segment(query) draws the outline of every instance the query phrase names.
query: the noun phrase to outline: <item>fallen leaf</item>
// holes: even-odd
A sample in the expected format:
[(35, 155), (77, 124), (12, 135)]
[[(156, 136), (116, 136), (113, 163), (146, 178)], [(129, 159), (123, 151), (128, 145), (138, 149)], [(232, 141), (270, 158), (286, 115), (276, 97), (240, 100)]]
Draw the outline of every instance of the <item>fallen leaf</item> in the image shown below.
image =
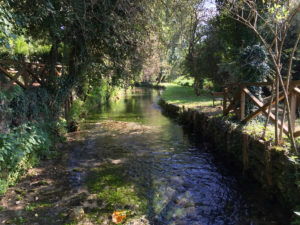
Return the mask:
[(114, 211), (112, 215), (112, 221), (113, 223), (118, 224), (122, 223), (126, 218), (126, 211)]

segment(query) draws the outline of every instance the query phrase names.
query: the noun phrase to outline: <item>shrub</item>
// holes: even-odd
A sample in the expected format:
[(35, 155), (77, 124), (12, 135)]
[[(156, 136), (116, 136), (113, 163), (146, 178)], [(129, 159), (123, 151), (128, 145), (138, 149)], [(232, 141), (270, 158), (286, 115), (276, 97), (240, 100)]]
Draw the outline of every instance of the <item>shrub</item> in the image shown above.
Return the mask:
[(1, 171), (0, 180), (0, 193), (4, 194), (8, 185), (14, 184), (19, 177), (23, 174), (30, 168), (35, 165), (39, 162), (39, 158), (49, 155), (49, 151), (51, 142), (48, 134), (44, 131), (36, 124), (25, 124), (18, 127), (14, 128), (8, 133), (4, 133), (0, 134), (0, 173)]
[(82, 100), (78, 99), (76, 99), (72, 104), (69, 113), (67, 115), (67, 120), (68, 122), (72, 121), (81, 122), (83, 118), (83, 116), (86, 112), (86, 110), (84, 106), (84, 102)]
[(203, 85), (203, 89), (206, 90), (212, 90), (214, 88), (214, 84), (213, 81), (206, 79), (204, 79)]
[(187, 86), (192, 87), (194, 83), (194, 78), (189, 77), (185, 76), (182, 76), (178, 77), (175, 81), (174, 79), (174, 83), (175, 83), (181, 86)]

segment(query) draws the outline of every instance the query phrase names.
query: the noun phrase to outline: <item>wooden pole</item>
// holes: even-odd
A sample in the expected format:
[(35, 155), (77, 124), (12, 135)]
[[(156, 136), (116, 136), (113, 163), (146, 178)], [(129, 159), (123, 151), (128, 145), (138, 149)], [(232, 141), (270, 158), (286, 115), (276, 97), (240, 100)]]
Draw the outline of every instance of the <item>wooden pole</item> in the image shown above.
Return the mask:
[(242, 121), (245, 117), (245, 93), (243, 90), (241, 93), (240, 108), (240, 114), (241, 112), (240, 116), (240, 118)]
[(269, 108), (267, 116), (265, 123), (264, 130), (263, 129), (262, 139), (265, 139), (266, 131), (270, 118), (270, 117), (272, 110), (272, 103), (274, 99), (275, 88), (273, 87), (275, 86), (273, 82), (272, 86), (271, 99), (270, 98)]
[(5, 69), (1, 66), (0, 65), (0, 69), (4, 74), (5, 75), (17, 84), (24, 89), (26, 89), (25, 85), (18, 80), (13, 76)]

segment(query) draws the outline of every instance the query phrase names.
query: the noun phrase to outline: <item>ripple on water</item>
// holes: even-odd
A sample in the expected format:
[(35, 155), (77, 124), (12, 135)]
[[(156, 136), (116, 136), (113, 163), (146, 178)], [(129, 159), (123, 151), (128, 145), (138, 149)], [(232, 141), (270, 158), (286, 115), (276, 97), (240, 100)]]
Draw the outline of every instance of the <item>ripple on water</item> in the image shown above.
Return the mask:
[[(148, 202), (148, 216), (154, 224), (199, 224), (203, 225), (210, 224), (214, 225), (223, 224), (263, 224), (266, 220), (275, 224), (285, 224), (276, 221), (278, 216), (273, 208), (268, 208), (258, 203), (256, 198), (251, 199), (244, 197), (248, 190), (242, 190), (237, 181), (221, 163), (216, 164), (214, 158), (204, 145), (196, 146), (184, 132), (180, 126), (163, 116), (157, 107), (153, 107), (148, 98), (140, 98), (136, 96), (127, 100), (123, 105), (113, 111), (109, 109), (104, 112), (112, 118), (122, 118), (123, 121), (105, 120), (96, 124), (94, 129), (89, 126), (92, 131), (86, 137), (86, 142), (83, 147), (75, 148), (71, 154), (70, 161), (70, 168), (83, 167), (82, 160), (106, 161), (112, 164), (121, 165), (129, 180), (134, 183), (136, 191), (141, 195), (147, 196)], [(78, 183), (82, 182), (79, 171), (71, 173), (71, 182)], [(126, 115), (131, 118), (133, 112), (140, 116), (141, 120), (136, 122), (126, 122)], [(254, 210), (255, 206), (260, 212)], [(91, 166), (95, 162), (91, 161)]]

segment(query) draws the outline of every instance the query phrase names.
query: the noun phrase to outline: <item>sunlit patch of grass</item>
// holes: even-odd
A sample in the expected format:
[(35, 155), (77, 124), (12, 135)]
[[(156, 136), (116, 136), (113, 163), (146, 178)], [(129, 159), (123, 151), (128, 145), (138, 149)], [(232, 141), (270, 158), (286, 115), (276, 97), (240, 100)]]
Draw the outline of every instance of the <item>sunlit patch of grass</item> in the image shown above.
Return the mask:
[[(180, 86), (176, 84), (170, 83), (165, 83), (164, 85), (166, 89), (162, 97), (167, 103), (185, 107), (188, 108), (194, 108), (198, 109), (202, 112), (209, 113), (214, 111), (212, 96), (207, 91), (203, 91), (200, 96), (196, 95), (193, 88), (185, 86)], [(246, 133), (258, 139), (262, 137), (265, 122), (263, 118), (253, 120), (244, 125), (241, 124), (233, 118), (236, 116), (228, 115), (224, 117), (220, 110), (212, 116), (219, 117), (231, 121), (232, 125), (237, 127), (238, 126)], [(270, 122), (267, 127), (265, 137), (263, 141), (269, 142), (273, 147), (274, 149), (281, 150), (286, 150), (291, 148), (290, 139), (284, 134), (283, 135), (284, 144), (281, 146), (275, 146), (275, 129), (274, 125)], [(300, 124), (300, 118), (296, 123), (296, 125), (296, 130), (300, 130), (300, 125), (297, 126), (297, 124)], [(297, 146), (300, 146), (300, 136), (296, 141)], [(220, 101), (215, 102), (216, 105), (220, 104)]]
[[(208, 91), (203, 91), (200, 96), (196, 95), (193, 88), (192, 87), (182, 86), (175, 84), (173, 84), (167, 83), (163, 85), (167, 88), (166, 89), (162, 96), (164, 100), (171, 104), (179, 105), (180, 106), (185, 105), (183, 106), (191, 108), (202, 107), (209, 107), (213, 106), (213, 99), (210, 95)], [(220, 104), (220, 101), (216, 101), (215, 104)]]
[[(289, 139), (287, 135), (283, 133), (283, 145), (279, 146), (275, 146), (275, 128), (274, 124), (269, 123), (267, 127), (265, 136), (264, 141), (270, 142), (271, 145), (272, 143), (273, 149), (280, 151), (286, 151), (291, 148), (290, 140)], [(253, 120), (242, 126), (243, 131), (252, 136), (256, 138), (261, 138), (263, 133), (265, 122), (264, 120)], [(295, 139), (297, 147), (298, 146), (300, 146), (300, 138)]]
[[(250, 135), (257, 137), (262, 137), (265, 124), (265, 122), (260, 120), (253, 120), (247, 123), (247, 124), (243, 126), (243, 131)], [(273, 141), (274, 139), (274, 125), (269, 124), (267, 127), (265, 136), (265, 140), (263, 141)]]
[(147, 209), (147, 203), (146, 199), (140, 196), (136, 191), (134, 183), (130, 181), (130, 179), (125, 172), (126, 170), (122, 164), (118, 165), (106, 164), (94, 170), (90, 176), (87, 184), (89, 192), (96, 195), (96, 199), (98, 203), (101, 207), (91, 214), (91, 217), (98, 218), (95, 214), (103, 216), (105, 214), (110, 215), (116, 210), (125, 210), (128, 216), (139, 215), (145, 214)]

